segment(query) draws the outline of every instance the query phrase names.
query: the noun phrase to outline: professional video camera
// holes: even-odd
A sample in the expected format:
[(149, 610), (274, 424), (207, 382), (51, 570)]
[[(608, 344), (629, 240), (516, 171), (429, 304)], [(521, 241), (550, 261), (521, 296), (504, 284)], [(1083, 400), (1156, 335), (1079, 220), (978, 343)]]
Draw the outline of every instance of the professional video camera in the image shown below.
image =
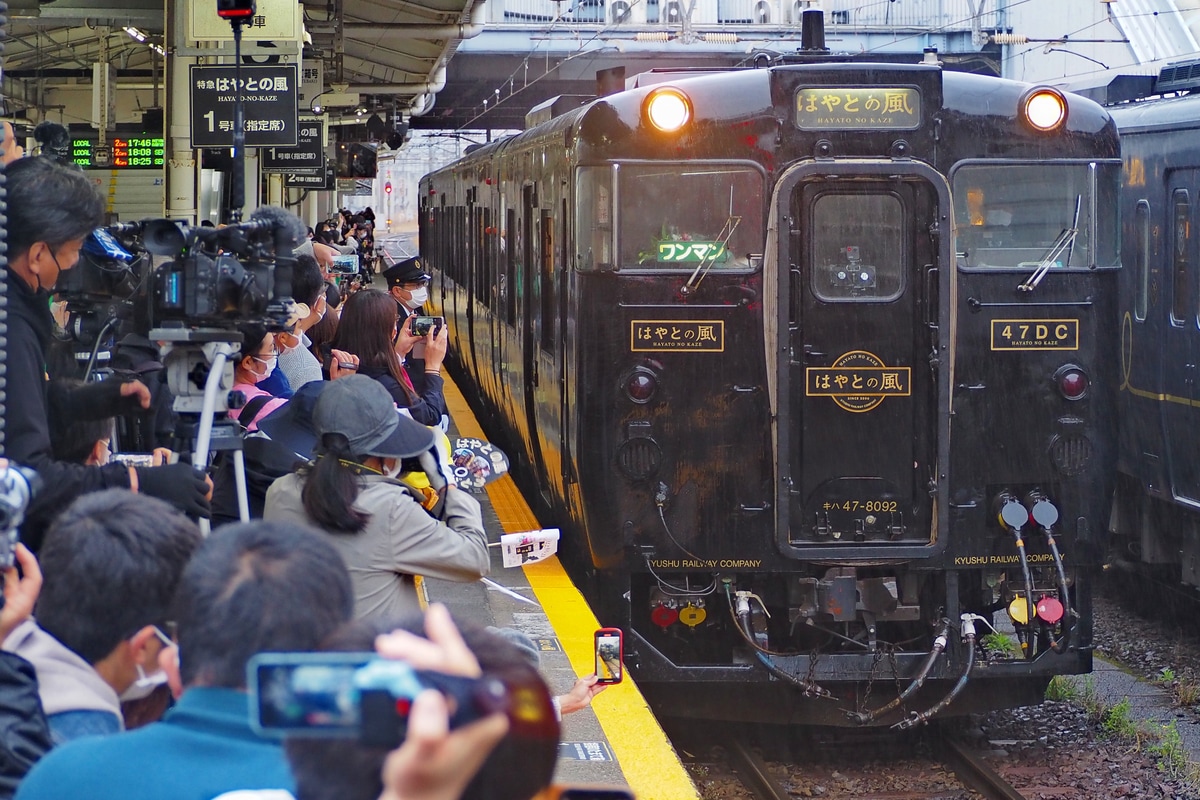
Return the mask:
[(292, 250), (306, 239), (306, 227), (298, 217), (278, 207), (265, 206), (255, 211), (248, 222), (217, 228), (181, 226), (168, 220), (151, 220), (141, 223), (142, 246), (153, 255), (173, 258), (155, 269), (150, 302), (150, 320), (154, 326), (228, 328), (239, 322), (261, 321), (271, 330), (282, 330), (291, 311), (292, 274), (295, 261)]
[[(255, 211), (248, 222), (222, 228), (190, 227), (165, 219), (150, 219), (96, 229), (85, 241), (78, 266), (61, 274), (55, 293), (67, 301), (71, 319), (68, 332), (76, 341), (91, 343), (115, 320), (130, 321), (129, 332), (146, 335), (153, 326), (228, 329), (241, 322), (261, 321), (273, 330), (282, 327), (290, 312), (293, 249), (304, 240), (307, 231), (299, 218), (280, 208), (267, 206)], [(170, 258), (152, 268), (151, 256)]]
[[(66, 301), (69, 318), (66, 332), (72, 340), (83, 345), (102, 344), (104, 339), (135, 331), (144, 332), (149, 328), (145, 304), (137, 301), (144, 296), (144, 279), (151, 271), (150, 255), (142, 251), (136, 242), (137, 227), (136, 223), (96, 229), (85, 239), (76, 268), (61, 273), (55, 287), (58, 298)], [(114, 330), (119, 325), (127, 330)]]

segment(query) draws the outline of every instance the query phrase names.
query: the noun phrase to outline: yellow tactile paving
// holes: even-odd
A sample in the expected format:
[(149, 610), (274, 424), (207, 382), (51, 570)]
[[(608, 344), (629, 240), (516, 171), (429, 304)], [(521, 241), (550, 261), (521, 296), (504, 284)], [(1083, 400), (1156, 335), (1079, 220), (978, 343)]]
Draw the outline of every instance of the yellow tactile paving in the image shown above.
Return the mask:
[[(627, 676), (622, 683), (611, 687), (594, 700), (593, 709), (626, 779), (638, 800), (698, 800), (697, 791), (633, 680)], [(599, 625), (593, 613), (555, 557), (523, 567), (531, 587), (557, 634), (560, 643), (577, 674), (584, 675), (593, 672), (593, 633)], [(542, 527), (508, 475), (488, 484), (489, 498), (506, 533), (533, 530)], [(447, 376), (445, 390), (446, 403), (461, 436), (483, 438), (483, 432), (458, 388)]]

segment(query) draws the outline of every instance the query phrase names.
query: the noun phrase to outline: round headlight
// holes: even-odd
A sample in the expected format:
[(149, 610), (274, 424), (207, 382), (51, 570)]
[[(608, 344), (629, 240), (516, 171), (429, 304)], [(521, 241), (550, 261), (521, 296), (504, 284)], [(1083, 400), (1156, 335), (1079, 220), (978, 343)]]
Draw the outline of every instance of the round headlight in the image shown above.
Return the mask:
[(665, 87), (652, 91), (648, 96), (644, 105), (645, 116), (650, 125), (656, 129), (665, 133), (677, 132), (691, 121), (692, 109), (688, 96), (677, 89)]
[(1065, 124), (1068, 113), (1068, 106), (1065, 96), (1057, 90), (1049, 87), (1038, 87), (1026, 93), (1021, 102), (1021, 113), (1024, 120), (1030, 127), (1039, 132), (1050, 132), (1060, 129)]

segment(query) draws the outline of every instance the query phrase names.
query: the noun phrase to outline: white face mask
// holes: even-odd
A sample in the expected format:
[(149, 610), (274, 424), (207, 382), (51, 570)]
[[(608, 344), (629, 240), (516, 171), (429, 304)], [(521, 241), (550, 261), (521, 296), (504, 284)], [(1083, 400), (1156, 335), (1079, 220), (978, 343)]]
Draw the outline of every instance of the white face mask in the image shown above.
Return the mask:
[(159, 686), (167, 683), (168, 679), (167, 673), (160, 668), (147, 675), (141, 665), (137, 663), (136, 667), (139, 677), (120, 696), (120, 701), (125, 702), (143, 699), (148, 696)]
[(386, 461), (384, 463), (384, 474), (388, 477), (394, 479), (398, 479), (401, 473), (401, 459), (392, 459), (389, 467)]
[(266, 358), (258, 356), (252, 356), (252, 359), (258, 364), (265, 367), (265, 371), (261, 373), (256, 373), (256, 383), (264, 380), (272, 374), (276, 367), (278, 356), (273, 356)]
[(410, 292), (411, 296), (410, 300), (404, 301), (404, 305), (411, 310), (415, 310), (424, 304), (428, 299), (428, 288), (423, 286)]

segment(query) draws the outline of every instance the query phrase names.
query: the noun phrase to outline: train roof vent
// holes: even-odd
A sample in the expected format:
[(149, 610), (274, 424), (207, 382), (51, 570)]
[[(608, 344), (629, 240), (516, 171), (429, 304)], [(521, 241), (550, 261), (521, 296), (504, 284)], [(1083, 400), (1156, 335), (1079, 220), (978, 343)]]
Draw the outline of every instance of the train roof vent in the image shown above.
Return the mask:
[(526, 130), (535, 127), (576, 108), (595, 98), (589, 95), (561, 95), (549, 99), (533, 107), (525, 116)]
[(1168, 65), (1161, 70), (1155, 87), (1156, 93), (1178, 92), (1187, 91), (1200, 88), (1200, 59)]

